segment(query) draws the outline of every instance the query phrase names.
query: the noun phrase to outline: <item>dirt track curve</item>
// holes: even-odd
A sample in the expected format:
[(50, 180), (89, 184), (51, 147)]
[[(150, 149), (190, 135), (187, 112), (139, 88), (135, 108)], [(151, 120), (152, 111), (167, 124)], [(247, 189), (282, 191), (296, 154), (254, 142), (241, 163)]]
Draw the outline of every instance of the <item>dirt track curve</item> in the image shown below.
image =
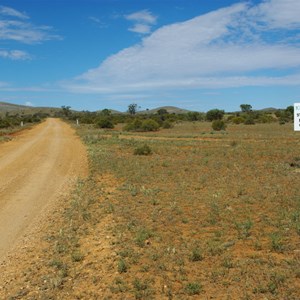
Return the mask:
[(0, 261), (4, 258), (8, 251), (12, 249), (18, 242), (29, 228), (33, 225), (37, 218), (41, 218), (43, 213), (49, 205), (59, 198), (59, 195), (65, 192), (76, 178), (84, 176), (87, 168), (85, 148), (70, 126), (58, 119), (49, 119), (30, 130), (25, 130), (11, 141), (6, 143), (0, 144)]

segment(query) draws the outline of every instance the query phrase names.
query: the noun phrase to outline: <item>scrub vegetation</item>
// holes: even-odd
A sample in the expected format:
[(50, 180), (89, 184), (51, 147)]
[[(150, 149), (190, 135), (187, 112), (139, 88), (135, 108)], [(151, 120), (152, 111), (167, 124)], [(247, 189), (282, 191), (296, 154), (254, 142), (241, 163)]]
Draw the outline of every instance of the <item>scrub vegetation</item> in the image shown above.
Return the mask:
[(189, 122), (206, 121), (211, 122), (212, 129), (217, 131), (226, 130), (227, 125), (232, 124), (242, 124), (251, 125), (256, 124), (275, 123), (284, 124), (293, 121), (293, 106), (290, 106), (285, 109), (271, 109), (256, 111), (252, 110), (252, 106), (248, 104), (241, 104), (241, 110), (237, 112), (227, 113), (223, 110), (217, 109), (210, 110), (205, 113), (188, 111), (184, 112), (179, 109), (173, 108), (171, 114), (167, 109), (163, 108), (158, 109), (153, 112), (145, 111), (137, 111), (138, 106), (135, 104), (130, 104), (127, 113), (119, 113), (106, 109), (96, 112), (72, 112), (69, 107), (62, 107), (61, 116), (68, 120), (74, 121), (78, 120), (82, 124), (92, 124), (97, 127), (111, 129), (120, 124), (127, 124), (123, 127), (123, 131), (131, 132), (133, 131), (138, 132), (157, 131), (160, 129), (168, 129), (173, 127), (176, 123), (185, 121)]
[[(182, 122), (176, 124), (173, 129), (167, 129), (154, 133), (125, 133), (121, 131), (102, 131), (80, 127), (79, 133), (88, 145), (93, 173), (100, 177), (111, 176), (116, 187), (102, 205), (113, 220), (109, 235), (114, 237), (109, 247), (117, 255), (111, 266), (114, 276), (107, 280), (106, 299), (208, 299), (261, 299), (299, 299), (300, 248), (299, 239), (300, 194), (298, 156), (298, 135), (293, 131), (292, 124), (279, 125), (278, 123), (258, 124), (251, 126), (230, 124), (225, 132), (212, 132), (208, 122)], [(152, 151), (152, 156), (134, 155), (136, 150), (145, 147), (145, 140)]]
[[(188, 121), (181, 116), (171, 115), (161, 120), (161, 115), (127, 116), (107, 116), (115, 125), (114, 129), (99, 129), (96, 121), (85, 125), (81, 123), (77, 128), (77, 132), (87, 146), (90, 160), (90, 177), (79, 182), (71, 201), (66, 203), (60, 221), (53, 224), (42, 257), (47, 266), (38, 268), (31, 264), (34, 276), (29, 271), (22, 278), (41, 287), (38, 294), (40, 298), (33, 298), (30, 288), (21, 290), (19, 285), (14, 281), (15, 294), (23, 292), (23, 299), (243, 299), (299, 299), (300, 281), (300, 197), (299, 136), (293, 129), (287, 109), (278, 113), (263, 113), (258, 116), (247, 107), (247, 111), (221, 117), (227, 126), (225, 130), (216, 131), (211, 128), (212, 122), (198, 120)], [(167, 120), (173, 124), (171, 128), (152, 131), (123, 131), (126, 126), (125, 118), (133, 120), (153, 119), (159, 124)], [(249, 127), (246, 122), (233, 122), (237, 118), (245, 120), (250, 117), (256, 123)], [(114, 118), (124, 118), (118, 125)], [(265, 117), (273, 122), (260, 122)], [(279, 120), (284, 117), (285, 124)]]
[(28, 128), (33, 125), (39, 123), (43, 120), (49, 115), (41, 113), (27, 114), (18, 114), (7, 113), (4, 115), (0, 116), (0, 142), (10, 140), (12, 134), (23, 129)]

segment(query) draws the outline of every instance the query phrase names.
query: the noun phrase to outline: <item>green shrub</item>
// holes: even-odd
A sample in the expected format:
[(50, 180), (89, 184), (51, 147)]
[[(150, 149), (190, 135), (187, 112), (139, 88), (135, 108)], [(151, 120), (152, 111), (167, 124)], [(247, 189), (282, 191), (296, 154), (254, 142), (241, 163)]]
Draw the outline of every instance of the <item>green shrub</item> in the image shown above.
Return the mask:
[(271, 123), (276, 121), (276, 120), (272, 115), (268, 114), (262, 114), (264, 115), (260, 115), (258, 119), (258, 122), (263, 123)]
[(278, 232), (275, 232), (270, 234), (271, 244), (271, 250), (275, 251), (276, 252), (283, 252), (284, 250), (283, 239), (282, 234)]
[(118, 263), (118, 272), (121, 273), (126, 273), (128, 268), (127, 269), (127, 265), (126, 262), (122, 259), (120, 259)]
[(238, 232), (238, 237), (242, 239), (248, 238), (251, 234), (251, 232), (250, 231), (253, 226), (253, 222), (249, 219), (243, 222), (237, 222), (236, 221), (235, 226)]
[(190, 258), (191, 261), (194, 262), (203, 260), (203, 257), (201, 249), (198, 247), (196, 247), (192, 249), (192, 252)]
[(146, 144), (143, 145), (138, 147), (134, 150), (134, 155), (151, 155), (152, 153), (152, 151), (150, 147)]
[(142, 126), (142, 122), (141, 120), (136, 118), (136, 119), (132, 120), (134, 121), (129, 123), (124, 127), (124, 131), (141, 131)]
[(10, 127), (10, 124), (8, 120), (4, 119), (2, 119), (4, 120), (0, 119), (0, 128), (6, 128)]
[(122, 129), (125, 131), (135, 131), (139, 132), (156, 131), (162, 126), (165, 128), (171, 128), (172, 126), (172, 122), (168, 120), (161, 120), (161, 116), (157, 115), (152, 115), (151, 118), (144, 116), (144, 118), (148, 118), (146, 119), (142, 119), (143, 117), (137, 117), (135, 118)]
[(202, 289), (202, 285), (196, 282), (192, 282), (194, 283), (188, 283), (185, 288), (186, 293), (189, 295), (196, 295), (200, 294), (200, 293)]
[(103, 118), (103, 119), (98, 120), (97, 125), (97, 127), (102, 128), (107, 128), (111, 129), (114, 128), (114, 125), (111, 120), (107, 118)]
[(240, 124), (244, 122), (245, 120), (243, 117), (237, 116), (235, 117), (234, 117), (231, 119), (232, 123), (236, 124)]
[(135, 299), (153, 299), (153, 291), (151, 288), (149, 280), (146, 280), (142, 281), (141, 279), (137, 279), (137, 277), (133, 282), (133, 291)]
[(162, 126), (164, 129), (168, 129), (173, 128), (173, 124), (169, 121), (167, 120), (163, 122)]
[(73, 262), (79, 262), (83, 260), (84, 258), (84, 254), (82, 253), (78, 250), (76, 251), (71, 254), (71, 258)]
[(153, 237), (153, 233), (152, 231), (145, 228), (142, 228), (137, 232), (135, 240), (136, 244), (141, 247), (144, 247), (145, 245), (146, 240), (147, 240), (152, 237)]
[(282, 125), (284, 125), (286, 122), (284, 118), (280, 118), (279, 120), (279, 124)]
[(250, 116), (247, 116), (244, 122), (245, 125), (254, 125), (255, 123), (254, 117), (253, 117), (249, 115)]
[(226, 125), (224, 121), (220, 120), (215, 120), (212, 122), (212, 126), (213, 130), (217, 131), (224, 130), (226, 129)]
[(223, 117), (225, 113), (224, 110), (214, 109), (210, 110), (206, 113), (206, 119), (209, 121), (217, 120), (221, 120)]
[(142, 122), (141, 129), (143, 131), (156, 131), (158, 130), (160, 126), (156, 121), (152, 119), (147, 119), (149, 120), (145, 120)]

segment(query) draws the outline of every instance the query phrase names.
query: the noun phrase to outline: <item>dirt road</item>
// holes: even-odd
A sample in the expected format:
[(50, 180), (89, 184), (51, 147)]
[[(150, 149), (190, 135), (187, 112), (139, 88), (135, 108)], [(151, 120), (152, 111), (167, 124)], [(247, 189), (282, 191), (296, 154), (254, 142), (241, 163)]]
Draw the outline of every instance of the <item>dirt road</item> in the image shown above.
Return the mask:
[(66, 192), (71, 185), (77, 178), (85, 175), (87, 171), (87, 165), (85, 149), (80, 140), (75, 134), (73, 129), (68, 125), (60, 120), (56, 119), (49, 119), (30, 130), (27, 130), (23, 132), (10, 142), (0, 144), (0, 261), (5, 257), (6, 253), (16, 245), (35, 222), (37, 218), (41, 218), (45, 210), (58, 199), (61, 194)]

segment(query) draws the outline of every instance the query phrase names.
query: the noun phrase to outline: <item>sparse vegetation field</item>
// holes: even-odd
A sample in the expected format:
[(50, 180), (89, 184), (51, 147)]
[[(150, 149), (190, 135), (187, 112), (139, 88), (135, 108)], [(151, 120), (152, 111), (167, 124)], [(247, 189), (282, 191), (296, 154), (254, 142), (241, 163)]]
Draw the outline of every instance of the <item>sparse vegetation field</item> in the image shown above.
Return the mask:
[[(252, 126), (241, 125), (229, 126), (226, 132), (211, 132), (210, 123), (179, 123), (174, 129), (161, 131), (154, 134), (126, 135), (82, 129), (80, 133), (89, 146), (93, 171), (99, 175), (112, 175), (118, 183), (114, 196), (107, 201), (107, 206), (113, 207), (112, 215), (114, 222), (111, 230), (114, 237), (112, 248), (117, 253), (116, 274), (109, 285), (111, 298), (162, 299), (185, 299), (192, 296), (203, 299), (287, 299), (298, 299), (300, 287), (300, 200), (299, 183), (300, 169), (293, 163), (299, 155), (299, 135), (293, 131), (292, 125), (264, 124)], [(152, 150), (152, 155), (146, 156), (133, 155), (136, 148), (146, 143)]]
[[(258, 299), (299, 299), (300, 283), (300, 200), (299, 133), (293, 131), (292, 124), (231, 125), (224, 131), (212, 132), (210, 123), (203, 122), (187, 123), (177, 123), (172, 129), (164, 129), (157, 132), (123, 133), (118, 126), (115, 130), (104, 130), (82, 125), (77, 131), (88, 146), (91, 174), (88, 179), (81, 183), (71, 204), (71, 209), (64, 209), (65, 225), (59, 222), (60, 229), (48, 239), (48, 254), (51, 261), (49, 274), (53, 274), (43, 284), (40, 294), (49, 299)], [(147, 155), (136, 155), (136, 150), (146, 146), (151, 150)]]

